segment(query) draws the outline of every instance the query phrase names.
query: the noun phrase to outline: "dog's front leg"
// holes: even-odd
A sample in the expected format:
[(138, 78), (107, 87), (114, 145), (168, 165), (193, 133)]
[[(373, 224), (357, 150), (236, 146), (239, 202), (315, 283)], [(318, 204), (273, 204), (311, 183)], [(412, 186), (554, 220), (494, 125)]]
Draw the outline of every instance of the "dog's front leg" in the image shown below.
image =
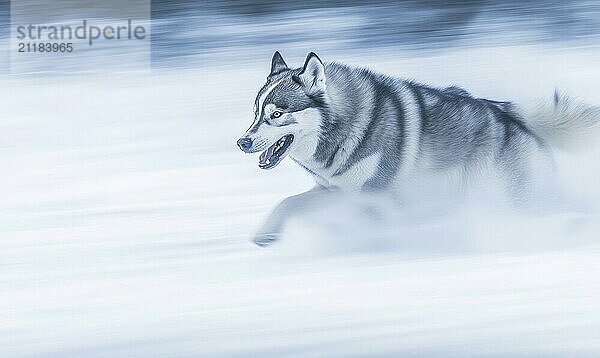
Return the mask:
[(329, 191), (322, 186), (318, 185), (308, 191), (285, 199), (275, 207), (255, 236), (253, 241), (259, 246), (263, 247), (269, 245), (278, 240), (285, 224), (288, 219), (296, 215), (301, 213), (326, 194)]

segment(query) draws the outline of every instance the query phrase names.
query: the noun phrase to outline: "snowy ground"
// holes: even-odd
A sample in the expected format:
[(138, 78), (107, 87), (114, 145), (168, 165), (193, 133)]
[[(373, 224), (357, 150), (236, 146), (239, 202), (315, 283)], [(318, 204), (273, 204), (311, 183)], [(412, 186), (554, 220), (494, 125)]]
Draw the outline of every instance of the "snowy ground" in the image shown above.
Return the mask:
[[(0, 356), (101, 356), (122, 357), (226, 355), (353, 356), (376, 355), (411, 356), (600, 356), (600, 226), (595, 209), (600, 198), (598, 147), (587, 153), (560, 157), (562, 181), (582, 209), (525, 218), (512, 214), (499, 216), (468, 212), (398, 227), (394, 237), (377, 238), (358, 213), (347, 218), (355, 235), (341, 238), (308, 220), (295, 222), (282, 244), (266, 249), (255, 248), (247, 239), (278, 200), (310, 188), (311, 180), (289, 161), (270, 172), (259, 171), (256, 158), (241, 154), (233, 144), (251, 122), (253, 98), (266, 73), (267, 64), (238, 68), (234, 66), (147, 75), (27, 78), (3, 78), (0, 83), (0, 258)], [(508, 99), (550, 95), (556, 85), (590, 102), (600, 104), (598, 49), (507, 48), (463, 50), (419, 58), (373, 54), (359, 58), (335, 58), (439, 85), (461, 84), (478, 96)], [(299, 64), (302, 58), (288, 59)]]

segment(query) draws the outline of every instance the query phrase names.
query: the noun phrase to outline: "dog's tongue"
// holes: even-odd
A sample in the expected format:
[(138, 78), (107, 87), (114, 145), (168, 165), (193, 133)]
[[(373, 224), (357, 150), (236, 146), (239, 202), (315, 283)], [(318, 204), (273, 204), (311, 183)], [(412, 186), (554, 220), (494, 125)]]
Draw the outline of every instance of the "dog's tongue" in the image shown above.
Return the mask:
[(266, 150), (262, 152), (259, 158), (259, 162), (262, 166), (263, 165), (267, 164), (267, 160), (271, 158), (273, 156), (274, 152), (275, 145), (272, 145)]

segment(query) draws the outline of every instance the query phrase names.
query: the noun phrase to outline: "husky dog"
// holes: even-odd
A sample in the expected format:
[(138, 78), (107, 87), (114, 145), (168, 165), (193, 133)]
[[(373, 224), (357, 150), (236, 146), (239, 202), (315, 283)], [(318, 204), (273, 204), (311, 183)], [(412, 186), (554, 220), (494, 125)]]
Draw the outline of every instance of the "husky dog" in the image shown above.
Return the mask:
[(512, 199), (519, 203), (526, 202), (544, 178), (551, 177), (553, 166), (552, 152), (596, 125), (600, 116), (600, 108), (573, 104), (564, 96), (558, 94), (546, 105), (528, 108), (521, 108), (508, 102), (476, 98), (459, 87), (438, 89), (410, 81), (385, 76), (363, 68), (356, 68), (336, 63), (323, 63), (315, 53), (310, 53), (301, 68), (289, 68), (279, 52), (274, 53), (266, 83), (259, 91), (254, 104), (254, 122), (237, 143), (240, 149), (247, 153), (261, 152), (258, 165), (263, 169), (273, 169), (288, 156), (313, 176), (317, 185), (313, 190), (285, 200), (276, 208), (260, 231), (255, 242), (261, 246), (276, 240), (290, 211), (308, 206), (326, 191), (376, 191), (389, 190), (403, 195), (411, 193), (419, 183), (430, 182), (429, 178), (444, 178), (445, 183), (452, 182), (456, 188), (463, 188), (487, 172), (499, 179)]

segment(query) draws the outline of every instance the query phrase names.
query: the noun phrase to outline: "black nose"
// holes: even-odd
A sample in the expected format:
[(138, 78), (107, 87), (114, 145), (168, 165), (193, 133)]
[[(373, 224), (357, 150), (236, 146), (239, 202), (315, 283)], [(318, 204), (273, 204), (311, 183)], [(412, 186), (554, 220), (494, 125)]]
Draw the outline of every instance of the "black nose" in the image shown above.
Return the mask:
[(240, 138), (237, 142), (238, 147), (239, 146), (242, 151), (247, 152), (250, 148), (252, 145), (252, 141), (250, 138), (242, 137), (244, 138)]

